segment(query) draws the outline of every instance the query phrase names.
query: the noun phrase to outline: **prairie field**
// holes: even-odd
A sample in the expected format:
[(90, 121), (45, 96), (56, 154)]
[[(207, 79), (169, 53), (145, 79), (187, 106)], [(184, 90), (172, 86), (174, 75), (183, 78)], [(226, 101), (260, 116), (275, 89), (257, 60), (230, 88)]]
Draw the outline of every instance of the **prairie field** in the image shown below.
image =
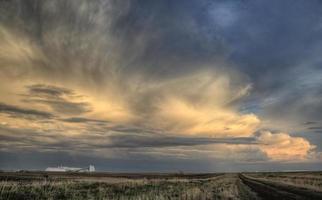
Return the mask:
[(163, 199), (192, 200), (229, 199), (321, 199), (322, 195), (322, 173), (316, 172), (286, 173), (248, 173), (240, 174), (236, 173), (192, 174), (128, 174), (98, 173), (56, 173), (34, 172), (2, 172), (0, 175), (0, 199), (22, 199), (28, 200), (35, 199), (50, 199), (54, 200), (59, 199), (109, 199), (124, 200), (128, 199), (135, 200)]

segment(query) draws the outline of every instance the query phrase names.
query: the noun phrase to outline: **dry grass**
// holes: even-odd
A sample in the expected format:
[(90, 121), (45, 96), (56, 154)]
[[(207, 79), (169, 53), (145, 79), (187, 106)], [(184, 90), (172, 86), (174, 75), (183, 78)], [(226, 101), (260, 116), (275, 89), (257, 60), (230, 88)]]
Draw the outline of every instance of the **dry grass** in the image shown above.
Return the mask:
[[(74, 200), (91, 199), (104, 200), (102, 199), (121, 200), (129, 199), (132, 200), (163, 200), (167, 199), (182, 200), (197, 200), (220, 199), (258, 199), (258, 195), (254, 192), (240, 180), (238, 174), (215, 174), (204, 176), (192, 175), (194, 176), (149, 176), (116, 176), (112, 176), (81, 174), (72, 175), (66, 174), (49, 174), (51, 175), (22, 173), (20, 174), (0, 174), (0, 200), (9, 199), (13, 199), (17, 200), (22, 199), (27, 200), (36, 199), (70, 199)], [(309, 188), (321, 189), (321, 177), (315, 174), (275, 173), (254, 173), (248, 175), (254, 177), (271, 181), (281, 182)]]
[(20, 182), (18, 177), (13, 180), (5, 180), (0, 183), (0, 199), (119, 199), (117, 200), (126, 199), (138, 200), (159, 199), (197, 200), (218, 199), (240, 199), (239, 189), (236, 183), (239, 177), (235, 174), (228, 174), (224, 175), (204, 178), (180, 178), (176, 177), (170, 178), (156, 178), (148, 179), (144, 178), (136, 179), (124, 178), (100, 179), (96, 182), (90, 178), (80, 179), (82, 178), (70, 179), (60, 179), (56, 177), (51, 179), (35, 179), (29, 180), (23, 179)]
[(311, 189), (313, 190), (322, 192), (322, 174), (320, 173), (309, 173), (303, 172), (291, 173), (287, 173), (283, 172), (285, 173), (254, 173), (249, 175), (251, 176), (262, 180), (266, 180), (277, 183), (282, 183), (295, 186), (297, 187), (301, 187)]

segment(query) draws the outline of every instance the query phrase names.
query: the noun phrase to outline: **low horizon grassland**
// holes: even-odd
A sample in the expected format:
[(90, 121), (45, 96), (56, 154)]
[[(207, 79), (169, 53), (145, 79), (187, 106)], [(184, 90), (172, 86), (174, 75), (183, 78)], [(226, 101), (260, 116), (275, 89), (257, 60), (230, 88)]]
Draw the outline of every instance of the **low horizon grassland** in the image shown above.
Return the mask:
[(17, 180), (2, 180), (0, 184), (0, 199), (49, 199), (103, 199), (112, 199), (123, 200), (128, 199), (139, 200), (158, 199), (162, 200), (169, 199), (191, 200), (222, 199), (256, 199), (256, 195), (251, 192), (246, 186), (239, 182), (236, 174), (227, 174), (208, 178), (176, 178), (176, 177), (165, 179), (161, 178), (151, 179), (142, 178), (133, 180), (124, 178), (119, 181), (111, 179), (96, 181), (89, 179), (63, 179), (51, 178), (31, 180), (25, 179), (21, 181)]
[[(240, 177), (245, 175), (256, 180), (263, 180), (273, 183), (277, 187), (281, 184), (285, 184), (294, 189), (299, 188), (305, 188), (311, 193), (322, 192), (322, 172), (282, 173), (273, 172), (269, 173), (249, 173), (239, 174), (235, 173), (207, 174), (141, 174), (126, 174), (94, 173), (90, 174), (82, 173), (55, 173), (33, 172), (18, 172), (12, 173), (0, 172), (0, 200), (40, 200), (44, 199), (55, 200), (62, 200), (66, 199), (77, 200), (93, 199), (94, 200), (168, 200), (199, 200), (222, 199), (248, 199), (260, 199), (262, 193), (252, 186), (244, 182)], [(279, 193), (283, 190), (276, 188)]]

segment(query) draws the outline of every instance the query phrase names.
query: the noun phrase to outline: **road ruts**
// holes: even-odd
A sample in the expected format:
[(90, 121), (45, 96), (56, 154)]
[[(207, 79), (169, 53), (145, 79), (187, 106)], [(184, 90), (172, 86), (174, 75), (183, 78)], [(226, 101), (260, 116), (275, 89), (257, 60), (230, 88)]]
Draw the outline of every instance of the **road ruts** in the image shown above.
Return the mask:
[(292, 199), (301, 200), (322, 200), (322, 193), (314, 191), (307, 189), (300, 188), (293, 186), (282, 184), (278, 184), (260, 180), (254, 179), (246, 176), (242, 174), (239, 174), (239, 177), (242, 181), (245, 184), (258, 194), (258, 196), (265, 200), (277, 199), (280, 200), (294, 200)]

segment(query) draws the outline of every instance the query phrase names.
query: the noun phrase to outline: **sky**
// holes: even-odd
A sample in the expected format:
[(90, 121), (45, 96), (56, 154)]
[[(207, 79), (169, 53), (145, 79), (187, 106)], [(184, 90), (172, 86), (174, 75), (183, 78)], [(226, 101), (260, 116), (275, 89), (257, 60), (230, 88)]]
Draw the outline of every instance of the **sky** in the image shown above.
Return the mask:
[(125, 172), (215, 172), (248, 171), (315, 170), (322, 170), (322, 3), (318, 0), (186, 0), (182, 1), (162, 0), (3, 0), (0, 4), (0, 169), (7, 170), (27, 169), (42, 170), (49, 166), (62, 165), (80, 167), (92, 164), (100, 171)]

